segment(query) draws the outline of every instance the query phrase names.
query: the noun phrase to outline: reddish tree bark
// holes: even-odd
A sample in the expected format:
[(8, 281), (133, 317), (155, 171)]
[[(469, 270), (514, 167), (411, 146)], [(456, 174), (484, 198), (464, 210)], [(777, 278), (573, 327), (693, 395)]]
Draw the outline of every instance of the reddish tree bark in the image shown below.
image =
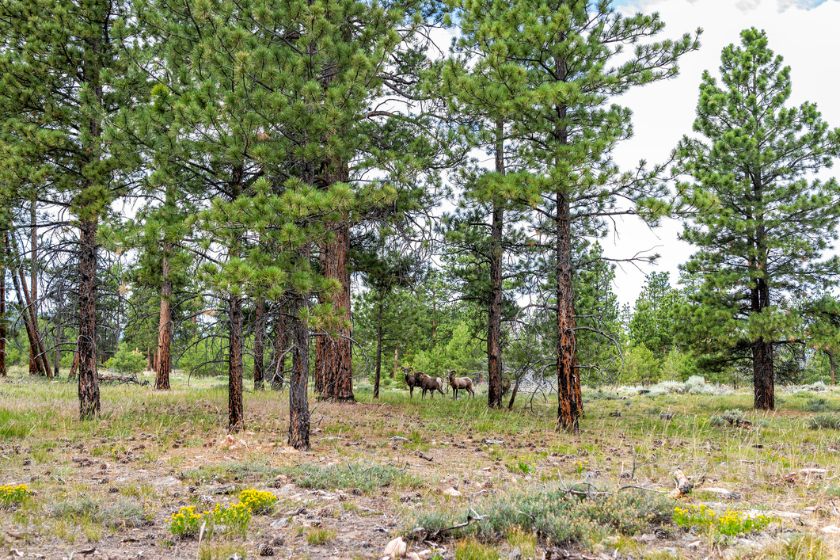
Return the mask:
[(265, 375), (264, 370), (264, 358), (265, 316), (265, 300), (259, 297), (256, 303), (255, 320), (254, 359), (254, 389), (259, 390), (263, 388)]
[[(244, 428), (243, 383), (243, 321), (242, 300), (241, 296), (231, 293), (229, 297), (229, 307), (228, 311), (229, 325), (229, 360), (228, 364), (229, 382), (229, 430), (235, 432)], [(230, 200), (234, 201), (242, 194), (243, 166), (236, 166), (232, 171), (230, 187)], [(240, 238), (236, 237), (232, 242), (229, 251), (229, 259), (240, 258)]]
[(583, 411), (579, 374), (577, 366), (574, 303), (570, 208), (568, 200), (563, 194), (558, 194), (556, 208), (556, 278), (558, 355), (557, 366), (558, 390), (558, 428), (575, 433), (579, 433), (579, 420)]
[[(355, 402), (352, 384), (352, 348), (350, 339), (351, 331), (346, 325), (340, 325), (335, 334), (324, 333), (316, 339), (316, 388), (324, 399), (342, 402)], [(321, 272), (326, 278), (337, 279), (341, 287), (330, 299), (334, 310), (346, 324), (350, 325), (350, 275), (348, 255), (349, 249), (349, 227), (346, 223), (336, 227), (333, 240), (322, 247), (320, 256)]]
[(290, 411), (289, 436), (288, 444), (299, 450), (306, 450), (310, 449), (309, 433), (310, 429), (310, 416), (308, 405), (307, 391), (309, 368), (309, 333), (307, 325), (301, 321), (301, 313), (303, 309), (303, 298), (297, 295), (292, 302), (291, 317), (291, 327), (294, 346), (292, 352), (292, 372), (289, 385)]
[[(495, 200), (492, 209), (490, 269), (492, 287), (488, 309), (487, 353), (488, 359), (488, 407), (493, 408), (501, 408), (503, 404), (501, 348), (502, 276), (503, 249), (502, 244), (503, 232), (504, 208)], [(504, 149), (504, 126), (502, 122), (498, 122), (496, 126), (497, 130), (497, 139), (495, 151), (495, 160), (496, 172), (503, 176), (505, 172)]]
[(98, 383), (96, 320), (97, 284), (96, 272), (97, 266), (97, 254), (96, 237), (98, 226), (96, 218), (81, 221), (79, 261), (79, 333), (77, 345), (78, 359), (78, 392), (80, 403), (80, 419), (90, 419), (98, 415), (100, 410), (100, 395)]
[(836, 363), (834, 355), (834, 352), (827, 352), (829, 360), (830, 372), (832, 385), (836, 385)]
[(231, 294), (229, 301), (229, 319), (230, 323), (229, 332), (230, 341), (229, 348), (229, 430), (235, 432), (244, 428), (243, 386), (243, 363), (242, 359), (243, 343), (242, 337), (243, 327), (242, 300), (240, 296)]
[(168, 253), (171, 249), (171, 243), (164, 243), (164, 256), (162, 260), (162, 278), (158, 341), (155, 386), (155, 390), (170, 390), (171, 356), (171, 343), (172, 333), (171, 310), (172, 283), (169, 274), (169, 264)]

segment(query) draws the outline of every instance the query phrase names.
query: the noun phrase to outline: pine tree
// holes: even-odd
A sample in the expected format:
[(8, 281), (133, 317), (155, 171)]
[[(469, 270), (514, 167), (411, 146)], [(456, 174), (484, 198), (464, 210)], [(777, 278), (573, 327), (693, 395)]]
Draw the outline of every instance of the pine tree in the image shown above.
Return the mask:
[(50, 0), (11, 0), (0, 4), (0, 73), (3, 77), (0, 87), (0, 174), (5, 185), (19, 190), (37, 188), (38, 199), (70, 208), (79, 231), (79, 331), (78, 335), (80, 416), (85, 420), (99, 413), (99, 392), (97, 380), (97, 230), (114, 197), (125, 193), (126, 177), (138, 164), (136, 155), (111, 136), (112, 123), (131, 107), (137, 90), (128, 78), (123, 38), (125, 26), (122, 19), (127, 13), (126, 3), (104, 0), (54, 2)]
[[(574, 237), (595, 234), (605, 227), (603, 217), (634, 213), (653, 221), (666, 209), (659, 199), (665, 194), (657, 179), (661, 168), (622, 173), (610, 158), (618, 142), (632, 135), (630, 110), (606, 103), (610, 97), (619, 95), (632, 88), (676, 75), (678, 58), (699, 46), (688, 34), (679, 40), (645, 43), (665, 26), (656, 14), (624, 17), (615, 12), (609, 1), (567, 0), (540, 1), (534, 0), (452, 0), (451, 4), (458, 10), (463, 34), (457, 41), (459, 48), (476, 54), (476, 64), (483, 67), (510, 90), (507, 122), (511, 128), (508, 135), (524, 170), (528, 172), (507, 196), (533, 207), (535, 228), (555, 270), (558, 407), (558, 428), (577, 432), (582, 409), (579, 368), (576, 356), (576, 316), (574, 305), (572, 249)], [(633, 47), (633, 53), (623, 53), (625, 44)], [(629, 207), (617, 204), (620, 198), (630, 203)]]
[(680, 294), (670, 286), (669, 272), (654, 272), (646, 276), (646, 283), (636, 301), (633, 315), (628, 325), (631, 341), (635, 344), (642, 344), (656, 356), (660, 359), (674, 347), (675, 339), (672, 316), (681, 302)]
[(730, 45), (721, 52), (721, 85), (707, 70), (703, 75), (694, 129), (701, 138), (684, 138), (676, 149), (681, 168), (692, 180), (680, 186), (686, 203), (697, 208), (692, 222), (686, 224), (682, 237), (699, 248), (685, 266), (685, 272), (700, 279), (702, 286), (692, 294), (693, 302), (682, 310), (692, 327), (687, 334), (699, 350), (725, 354), (728, 361), (752, 364), (755, 409), (774, 410), (774, 347), (796, 342), (800, 319), (784, 307), (792, 297), (808, 297), (836, 285), (840, 267), (840, 258), (820, 259), (836, 237), (835, 227), (840, 214), (840, 186), (834, 179), (825, 182), (808, 177), (831, 164), (840, 153), (840, 130), (830, 130), (813, 103), (806, 102), (798, 107), (786, 107), (791, 91), (790, 69), (769, 48), (766, 34), (753, 28), (742, 32), (740, 46)]

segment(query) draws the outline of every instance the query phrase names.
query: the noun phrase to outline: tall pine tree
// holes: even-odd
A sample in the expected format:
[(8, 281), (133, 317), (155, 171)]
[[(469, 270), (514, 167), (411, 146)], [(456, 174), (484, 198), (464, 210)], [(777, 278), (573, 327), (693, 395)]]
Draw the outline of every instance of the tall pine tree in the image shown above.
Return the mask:
[[(632, 135), (630, 110), (606, 102), (634, 87), (675, 76), (679, 57), (699, 46), (688, 34), (677, 41), (646, 42), (661, 32), (664, 25), (656, 14), (625, 17), (613, 10), (609, 1), (569, 0), (450, 0), (459, 15), (463, 34), (457, 41), (457, 49), (477, 57), (477, 61), (509, 90), (510, 107), (506, 111), (510, 138), (523, 168), (529, 172), (507, 196), (532, 206), (536, 236), (554, 270), (556, 303), (555, 323), (558, 394), (558, 428), (577, 432), (582, 409), (579, 368), (576, 356), (576, 316), (574, 304), (572, 248), (574, 236), (596, 234), (605, 227), (604, 218), (622, 214), (639, 215), (653, 222), (665, 209), (659, 199), (665, 194), (657, 179), (660, 168), (621, 173), (611, 156), (618, 143)], [(625, 53), (624, 46), (631, 46), (633, 52)]]
[(699, 248), (684, 267), (687, 273), (701, 279), (701, 288), (692, 292), (693, 304), (682, 308), (693, 327), (688, 334), (700, 351), (723, 352), (731, 360), (746, 361), (752, 364), (755, 409), (774, 410), (774, 347), (797, 341), (798, 314), (786, 312), (781, 305), (792, 296), (809, 297), (836, 285), (840, 269), (840, 258), (822, 258), (836, 236), (835, 226), (840, 215), (840, 186), (834, 179), (825, 182), (811, 178), (812, 174), (830, 166), (840, 152), (840, 129), (830, 130), (813, 103), (806, 102), (798, 107), (786, 107), (791, 91), (790, 69), (769, 48), (766, 34), (753, 28), (741, 32), (741, 45), (728, 45), (721, 54), (721, 84), (707, 70), (703, 75), (694, 129), (700, 137), (683, 139), (676, 150), (682, 171), (692, 179), (680, 186), (686, 202), (698, 209), (692, 222), (686, 224), (682, 237)]

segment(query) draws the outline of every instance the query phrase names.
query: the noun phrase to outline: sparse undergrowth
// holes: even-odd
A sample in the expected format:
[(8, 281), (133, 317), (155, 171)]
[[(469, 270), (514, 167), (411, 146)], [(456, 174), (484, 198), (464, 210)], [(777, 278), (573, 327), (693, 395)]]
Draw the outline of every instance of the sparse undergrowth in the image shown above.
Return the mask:
[[(643, 493), (632, 490), (615, 493), (591, 492), (588, 497), (570, 493), (567, 489), (557, 486), (546, 486), (500, 494), (477, 502), (471, 507), (481, 518), (471, 517), (472, 522), (464, 527), (450, 530), (445, 534), (454, 538), (472, 537), (485, 541), (497, 540), (512, 534), (537, 534), (546, 543), (579, 543), (590, 545), (604, 539), (610, 530), (625, 535), (634, 535), (670, 520), (674, 511), (674, 502), (657, 494)], [(420, 512), (407, 525), (406, 536), (437, 535), (442, 531), (463, 523), (471, 513), (466, 509), (458, 508)]]
[[(392, 536), (378, 529), (410, 531), (418, 525), (442, 529), (465, 521), (470, 507), (486, 518), (438, 539), (449, 552), (440, 558), (506, 558), (517, 548), (524, 558), (541, 558), (554, 539), (569, 539), (558, 547), (593, 557), (614, 552), (638, 558), (677, 558), (695, 560), (714, 554), (712, 546), (733, 557), (748, 540), (754, 545), (741, 558), (828, 560), (835, 544), (831, 535), (816, 537), (821, 526), (837, 523), (831, 513), (840, 490), (835, 477), (840, 471), (836, 432), (829, 421), (840, 408), (840, 396), (834, 388), (795, 391), (780, 387), (775, 413), (753, 412), (749, 390), (728, 394), (696, 394), (665, 382), (663, 394), (639, 394), (615, 388), (594, 397), (598, 404), (587, 405), (580, 437), (554, 431), (554, 402), (541, 396), (517, 404), (513, 411), (487, 409), (482, 385), (476, 399), (411, 400), (403, 389), (384, 389), (374, 402), (366, 384), (355, 386), (358, 406), (319, 404), (311, 454), (285, 452), (287, 400), (272, 392), (246, 392), (246, 429), (235, 437), (248, 445), (226, 445), (226, 386), (222, 378), (194, 379), (188, 389), (176, 375), (171, 394), (138, 387), (104, 386), (102, 419), (78, 423), (75, 388), (67, 383), (39, 383), (23, 373), (0, 383), (0, 393), (11, 395), (0, 412), (0, 468), (13, 488), (24, 480), (34, 494), (0, 509), (0, 523), (21, 537), (17, 545), (53, 558), (69, 547), (95, 546), (102, 551), (140, 550), (152, 543), (185, 557), (225, 560), (236, 555), (253, 558), (268, 543), (278, 558), (318, 558), (317, 546), (343, 557), (367, 557), (380, 552)], [(670, 472), (678, 466), (696, 481), (705, 473), (707, 482), (697, 487), (691, 499), (723, 502), (717, 511), (777, 510), (801, 514), (804, 525), (780, 518), (761, 531), (731, 538), (700, 524), (682, 530), (667, 522), (675, 503), (658, 510), (643, 509), (661, 494), (617, 487), (642, 485), (650, 490), (670, 490)], [(237, 498), (254, 514), (244, 532), (208, 522), (202, 539), (180, 539), (166, 530), (172, 513), (182, 505), (194, 505), (196, 515)], [(630, 503), (609, 501), (594, 493), (591, 498), (561, 497), (561, 481), (571, 478), (589, 481)], [(741, 418), (741, 429), (712, 426), (712, 418)], [(732, 489), (739, 497), (724, 500), (704, 487)], [(262, 515), (274, 495), (283, 517)], [(827, 470), (825, 474), (788, 475), (812, 468)], [(441, 492), (452, 485), (462, 497), (445, 497)], [(343, 491), (339, 499), (318, 489)], [(659, 536), (652, 545), (639, 532)], [(693, 540), (701, 540), (699, 548), (685, 548)], [(653, 513), (651, 523), (635, 523)], [(412, 543), (413, 552), (428, 544)], [(790, 535), (790, 529), (812, 534)]]

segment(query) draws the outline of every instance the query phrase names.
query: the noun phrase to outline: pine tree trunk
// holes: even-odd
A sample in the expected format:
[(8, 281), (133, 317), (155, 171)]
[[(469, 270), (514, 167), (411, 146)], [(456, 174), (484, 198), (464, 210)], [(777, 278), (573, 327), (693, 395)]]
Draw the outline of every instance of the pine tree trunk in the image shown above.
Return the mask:
[(22, 267), (19, 271), (22, 285), (21, 287), (30, 319), (30, 323), (32, 326), (33, 338), (31, 345), (35, 352), (34, 356), (36, 371), (46, 373), (47, 378), (52, 379), (52, 372), (38, 327), (35, 301), (30, 298), (26, 288), (25, 277)]
[(256, 303), (255, 322), (254, 355), (254, 390), (263, 390), (265, 373), (264, 372), (264, 364), (265, 310), (265, 300), (259, 297)]
[[(316, 343), (316, 387), (323, 399), (341, 402), (355, 402), (352, 385), (352, 348), (350, 339), (351, 331), (344, 326), (340, 326), (334, 336), (318, 336)], [(344, 223), (336, 227), (333, 240), (322, 247), (320, 261), (323, 275), (329, 279), (337, 279), (341, 287), (330, 299), (334, 310), (348, 325), (350, 321), (350, 273), (348, 265), (349, 239), (349, 226)]]
[(558, 356), (557, 367), (558, 389), (558, 428), (575, 433), (579, 433), (579, 419), (583, 412), (579, 374), (577, 367), (572, 259), (571, 250), (571, 225), (570, 208), (568, 200), (563, 194), (557, 194), (556, 240), (556, 278)]
[(68, 377), (68, 380), (75, 378), (77, 374), (78, 370), (79, 359), (78, 348), (78, 341), (73, 353), (73, 359)]
[(286, 357), (284, 353), (286, 352), (288, 345), (288, 334), (286, 326), (286, 317), (281, 306), (277, 315), (277, 322), (275, 340), (274, 356), (272, 360), (272, 366), (270, 382), (272, 390), (282, 390), (284, 383)]
[(229, 334), (230, 338), (229, 351), (229, 431), (236, 432), (244, 428), (243, 385), (243, 363), (242, 359), (243, 343), (242, 337), (243, 325), (242, 300), (240, 296), (231, 294), (229, 301)]
[(379, 293), (378, 312), (377, 335), (377, 348), (375, 374), (373, 399), (379, 399), (379, 390), (381, 366), (382, 350), (382, 326), (383, 304), (383, 296), (381, 292)]
[[(230, 293), (229, 298), (229, 356), (228, 365), (229, 387), (229, 430), (235, 432), (244, 428), (243, 383), (243, 321), (242, 300), (241, 296)], [(230, 188), (231, 196), (231, 201), (235, 201), (242, 194), (243, 166), (235, 166), (232, 171)], [(240, 238), (235, 238), (232, 242), (229, 251), (229, 259), (238, 259), (241, 255)]]
[(31, 312), (34, 317), (33, 328), (36, 336), (35, 345), (30, 345), (29, 362), (29, 371), (30, 375), (41, 374), (45, 373), (41, 365), (41, 361), (37, 358), (40, 352), (40, 333), (38, 332), (37, 311), (37, 296), (38, 254), (36, 219), (37, 214), (36, 203), (33, 199), (30, 206), (31, 260), (31, 286), (30, 290), (31, 304)]
[[(16, 271), (12, 270), (12, 277), (18, 300), (21, 306), (21, 315), (23, 319), (30, 347), (36, 351), (35, 358), (39, 363), (41, 359), (41, 354), (38, 350), (38, 342), (37, 333), (33, 325), (33, 315), (30, 305), (30, 301), (25, 280), (26, 280), (22, 268)], [(6, 247), (9, 247), (9, 238), (7, 235), (6, 240)]]
[(831, 379), (832, 385), (836, 385), (836, 364), (834, 354), (833, 352), (827, 352), (829, 360)]
[(761, 340), (752, 342), (753, 370), (754, 394), (754, 408), (761, 410), (775, 410), (774, 391), (774, 380), (773, 347), (772, 343), (766, 342)]
[(392, 374), (392, 379), (396, 379), (398, 367), (398, 348), (395, 348), (394, 361), (394, 368)]
[[(63, 334), (62, 320), (60, 311), (61, 309), (61, 302), (55, 316), (57, 321), (56, 328), (54, 363), (54, 375), (57, 379), (60, 375), (60, 369), (61, 349)], [(59, 300), (62, 300), (62, 294), (59, 290)]]
[(157, 356), (155, 384), (154, 389), (159, 390), (170, 390), (172, 325), (171, 318), (171, 300), (173, 288), (170, 276), (170, 265), (168, 255), (172, 248), (171, 243), (164, 243), (162, 265), (162, 277)]
[[(502, 408), (502, 389), (501, 330), (502, 292), (502, 273), (503, 251), (502, 246), (504, 211), (502, 206), (494, 201), (492, 211), (490, 269), (492, 288), (489, 304), (488, 315), (487, 347), (488, 365), (488, 407), (493, 408)], [(503, 130), (503, 122), (497, 122), (497, 139), (495, 153), (496, 172), (503, 176), (505, 172)]]
[[(761, 410), (775, 410), (774, 385), (774, 362), (772, 342), (761, 338), (752, 342), (754, 401), (754, 408)], [(767, 269), (768, 252), (766, 245), (766, 231), (762, 217), (758, 215), (757, 220), (755, 244), (757, 256), (756, 286), (751, 291), (751, 313), (760, 313), (770, 306), (770, 290), (766, 279), (762, 275)], [(761, 192), (756, 187), (757, 193)]]
[(0, 376), (7, 377), (6, 354), (6, 337), (7, 333), (6, 326), (6, 268), (5, 264), (6, 251), (0, 250)]
[(293, 362), (289, 388), (290, 410), (289, 436), (288, 443), (293, 447), (300, 450), (309, 450), (310, 413), (308, 407), (307, 389), (309, 369), (309, 334), (307, 325), (301, 319), (303, 308), (303, 298), (296, 295), (292, 303), (291, 316), (291, 322), (293, 342), (292, 358)]
[(90, 419), (98, 415), (100, 410), (100, 394), (98, 384), (96, 321), (97, 280), (96, 276), (97, 258), (96, 236), (98, 225), (95, 218), (81, 222), (79, 261), (79, 333), (77, 345), (78, 359), (78, 392), (80, 403), (80, 419)]

